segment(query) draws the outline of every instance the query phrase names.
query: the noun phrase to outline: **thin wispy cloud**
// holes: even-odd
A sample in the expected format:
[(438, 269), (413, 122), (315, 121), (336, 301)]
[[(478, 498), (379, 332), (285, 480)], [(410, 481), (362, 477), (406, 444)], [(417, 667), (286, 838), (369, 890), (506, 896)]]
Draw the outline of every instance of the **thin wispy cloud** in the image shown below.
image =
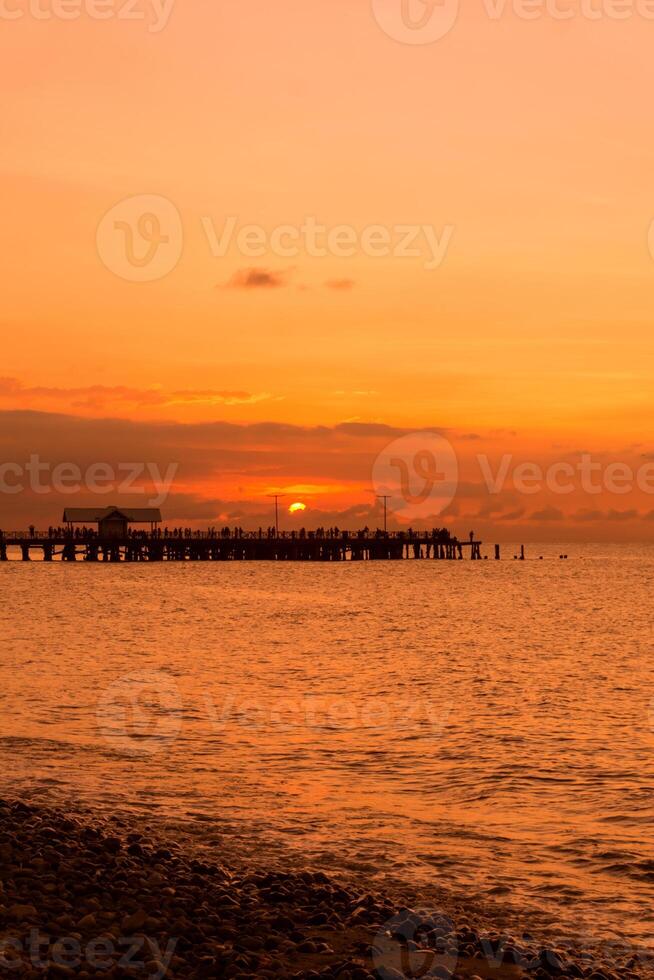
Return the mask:
[(73, 408), (102, 410), (117, 405), (144, 407), (149, 406), (197, 405), (214, 406), (229, 406), (255, 404), (272, 398), (268, 392), (252, 393), (244, 390), (216, 389), (188, 389), (168, 391), (162, 388), (144, 388), (98, 385), (74, 387), (42, 386), (27, 386), (14, 377), (0, 378), (0, 401), (10, 402), (12, 406), (27, 405), (32, 406), (36, 403), (53, 401), (66, 403)]

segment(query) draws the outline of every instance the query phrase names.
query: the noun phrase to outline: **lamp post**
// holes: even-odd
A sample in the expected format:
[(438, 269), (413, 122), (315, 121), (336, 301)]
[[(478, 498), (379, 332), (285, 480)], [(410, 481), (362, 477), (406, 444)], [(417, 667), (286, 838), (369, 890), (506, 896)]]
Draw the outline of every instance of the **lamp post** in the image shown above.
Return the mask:
[(389, 495), (377, 495), (377, 499), (383, 500), (384, 504), (384, 534), (387, 535), (387, 501), (392, 497)]
[(285, 494), (278, 493), (267, 495), (275, 500), (275, 537), (278, 538), (279, 536), (279, 509), (278, 502), (281, 497), (285, 496)]

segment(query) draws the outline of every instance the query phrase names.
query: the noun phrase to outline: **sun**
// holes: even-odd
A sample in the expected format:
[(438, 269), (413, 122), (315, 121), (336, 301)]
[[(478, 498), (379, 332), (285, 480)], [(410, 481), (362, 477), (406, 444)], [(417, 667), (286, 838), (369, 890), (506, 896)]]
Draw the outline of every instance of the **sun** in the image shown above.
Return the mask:
[(301, 502), (295, 502), (290, 505), (288, 509), (289, 513), (294, 514), (300, 512), (306, 511), (306, 505)]

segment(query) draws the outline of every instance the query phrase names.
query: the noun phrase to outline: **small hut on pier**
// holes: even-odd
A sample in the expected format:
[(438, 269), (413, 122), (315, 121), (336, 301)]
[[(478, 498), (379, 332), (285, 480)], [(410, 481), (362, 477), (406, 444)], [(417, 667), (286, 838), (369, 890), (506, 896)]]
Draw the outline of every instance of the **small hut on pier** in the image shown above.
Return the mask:
[(149, 524), (152, 532), (162, 520), (160, 509), (154, 508), (121, 508), (114, 506), (100, 509), (88, 508), (68, 508), (64, 510), (63, 521), (71, 532), (73, 524), (92, 525), (97, 523), (98, 537), (105, 539), (127, 539), (130, 524)]

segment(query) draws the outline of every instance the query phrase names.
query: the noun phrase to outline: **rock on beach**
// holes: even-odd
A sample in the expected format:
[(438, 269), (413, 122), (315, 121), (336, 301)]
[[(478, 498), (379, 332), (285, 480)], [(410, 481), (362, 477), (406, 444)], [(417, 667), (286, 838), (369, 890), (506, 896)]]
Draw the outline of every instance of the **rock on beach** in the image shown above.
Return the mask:
[(32, 980), (74, 976), (117, 980), (122, 977), (254, 980), (281, 977), (362, 980), (436, 977), (445, 980), (519, 980), (524, 977), (599, 980), (641, 980), (638, 964), (597, 964), (581, 952), (579, 956), (475, 929), (467, 920), (455, 924), (443, 915), (419, 912), (375, 892), (362, 893), (357, 883), (334, 879), (320, 870), (288, 871), (254, 867), (235, 867), (201, 858), (190, 848), (129, 829), (123, 834), (108, 817), (76, 817), (55, 808), (0, 800), (0, 973)]

